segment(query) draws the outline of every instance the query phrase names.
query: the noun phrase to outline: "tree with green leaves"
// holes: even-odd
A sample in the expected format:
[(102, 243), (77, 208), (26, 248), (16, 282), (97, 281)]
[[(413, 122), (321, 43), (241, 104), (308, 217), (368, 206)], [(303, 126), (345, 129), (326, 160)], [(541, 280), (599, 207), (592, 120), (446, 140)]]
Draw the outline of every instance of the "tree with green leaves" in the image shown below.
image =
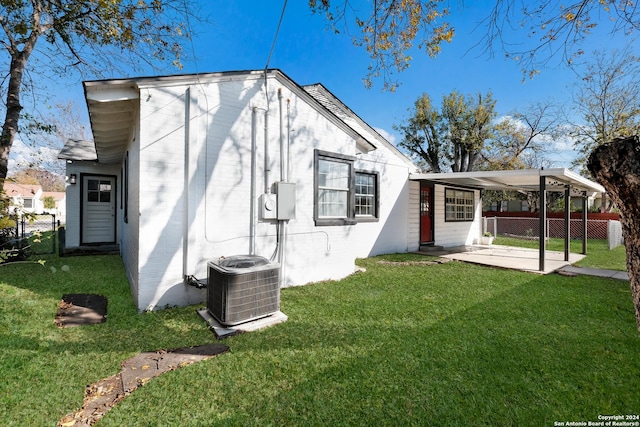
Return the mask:
[(444, 138), (444, 124), (439, 111), (433, 104), (430, 97), (426, 94), (422, 94), (416, 101), (409, 117), (404, 124), (394, 126), (395, 129), (401, 133), (403, 138), (399, 144), (423, 169), (436, 173), (440, 173), (445, 167), (445, 158), (446, 142)]
[(453, 90), (450, 94), (444, 96), (440, 109), (436, 108), (428, 95), (424, 94), (419, 97), (410, 111), (412, 115), (402, 124), (393, 127), (403, 135), (399, 144), (410, 156), (429, 171), (438, 173), (450, 170), (454, 172), (471, 171), (475, 169), (485, 144), (492, 134), (492, 122), (496, 115), (495, 106), (491, 93), (464, 96)]
[(23, 111), (22, 97), (25, 89), (38, 87), (34, 80), (36, 75), (43, 78), (59, 75), (67, 75), (74, 70), (83, 75), (101, 76), (110, 71), (146, 64), (169, 61), (179, 66), (182, 52), (180, 43), (187, 35), (185, 20), (189, 15), (188, 2), (184, 0), (11, 0), (0, 0), (0, 41), (4, 54), (0, 63), (4, 66), (6, 79), (1, 82), (5, 101), (5, 115), (0, 136), (0, 187), (7, 175), (9, 154), (16, 134), (21, 128), (21, 121), (28, 117), (29, 112)]
[(46, 209), (55, 209), (56, 205), (56, 202), (54, 197), (49, 195), (42, 197), (43, 207)]

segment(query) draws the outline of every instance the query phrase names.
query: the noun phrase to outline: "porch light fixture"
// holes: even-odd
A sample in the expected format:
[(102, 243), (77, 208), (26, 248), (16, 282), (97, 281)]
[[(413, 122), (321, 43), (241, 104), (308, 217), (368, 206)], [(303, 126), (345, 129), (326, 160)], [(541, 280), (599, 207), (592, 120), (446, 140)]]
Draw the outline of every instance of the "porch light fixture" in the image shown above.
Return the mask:
[(75, 185), (77, 181), (77, 175), (75, 174), (70, 174), (69, 178), (69, 182), (71, 185)]

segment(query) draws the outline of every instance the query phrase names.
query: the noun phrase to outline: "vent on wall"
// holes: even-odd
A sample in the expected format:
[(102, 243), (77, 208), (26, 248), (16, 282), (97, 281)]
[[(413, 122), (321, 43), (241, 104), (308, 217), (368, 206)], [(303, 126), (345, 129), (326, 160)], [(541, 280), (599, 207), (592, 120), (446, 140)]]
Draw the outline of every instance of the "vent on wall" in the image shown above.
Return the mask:
[(271, 315), (279, 310), (280, 302), (280, 291), (279, 287), (280, 271), (280, 264), (271, 262), (263, 257), (251, 255), (239, 255), (208, 262), (207, 308), (210, 314), (222, 324), (228, 326), (235, 325)]

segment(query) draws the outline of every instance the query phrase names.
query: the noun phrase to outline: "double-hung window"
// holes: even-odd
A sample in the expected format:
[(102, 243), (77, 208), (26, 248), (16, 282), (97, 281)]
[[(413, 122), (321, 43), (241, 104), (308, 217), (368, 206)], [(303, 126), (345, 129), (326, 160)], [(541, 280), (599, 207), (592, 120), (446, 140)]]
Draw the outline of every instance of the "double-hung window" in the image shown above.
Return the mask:
[(473, 221), (474, 217), (474, 192), (472, 191), (447, 188), (445, 191), (445, 221)]
[(315, 171), (315, 210), (314, 219), (316, 225), (347, 225), (354, 224), (358, 221), (376, 220), (378, 208), (378, 174), (369, 172), (357, 171), (354, 168), (355, 157), (316, 150), (314, 163)]
[(319, 218), (347, 218), (349, 215), (349, 198), (351, 177), (352, 165), (343, 161), (323, 158), (319, 158), (317, 166), (318, 190), (318, 199), (317, 201)]
[(369, 220), (376, 220), (378, 216), (378, 174), (376, 173), (361, 171), (356, 171), (355, 176), (355, 216), (358, 221)]

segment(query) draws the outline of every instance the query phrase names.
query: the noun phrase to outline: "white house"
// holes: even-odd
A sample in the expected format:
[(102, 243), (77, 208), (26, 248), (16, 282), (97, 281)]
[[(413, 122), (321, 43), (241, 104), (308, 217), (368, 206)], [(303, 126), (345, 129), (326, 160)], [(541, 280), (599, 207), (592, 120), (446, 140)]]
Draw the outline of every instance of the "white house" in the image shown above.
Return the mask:
[(4, 184), (4, 190), (10, 198), (10, 207), (15, 207), (31, 213), (41, 213), (43, 210), (43, 201), (42, 203), (43, 192), (40, 185), (21, 184), (7, 181)]
[(417, 171), (415, 165), (321, 85), (299, 86), (279, 70), (269, 70), (84, 82), (94, 141), (69, 141), (59, 156), (67, 161), (68, 186), (66, 248), (118, 243), (138, 310), (202, 302), (205, 292), (185, 285), (186, 277), (206, 278), (208, 260), (239, 254), (275, 255), (282, 266), (282, 286), (300, 285), (321, 280), (342, 278), (354, 272), (355, 258), (384, 253), (413, 251), (419, 249), (417, 185), (408, 181), (409, 174)]
[(354, 272), (356, 258), (385, 253), (416, 251), (422, 245), (456, 246), (473, 244), (481, 234), (480, 186), (430, 180), (430, 176), (419, 175), (414, 164), (320, 84), (300, 86), (278, 69), (83, 82), (94, 141), (69, 141), (58, 156), (68, 162), (66, 249), (97, 245), (118, 245), (138, 310), (203, 302), (206, 293), (187, 284), (191, 278), (206, 279), (208, 261), (240, 254), (256, 254), (279, 261), (283, 286), (301, 285), (321, 280), (342, 278)]

